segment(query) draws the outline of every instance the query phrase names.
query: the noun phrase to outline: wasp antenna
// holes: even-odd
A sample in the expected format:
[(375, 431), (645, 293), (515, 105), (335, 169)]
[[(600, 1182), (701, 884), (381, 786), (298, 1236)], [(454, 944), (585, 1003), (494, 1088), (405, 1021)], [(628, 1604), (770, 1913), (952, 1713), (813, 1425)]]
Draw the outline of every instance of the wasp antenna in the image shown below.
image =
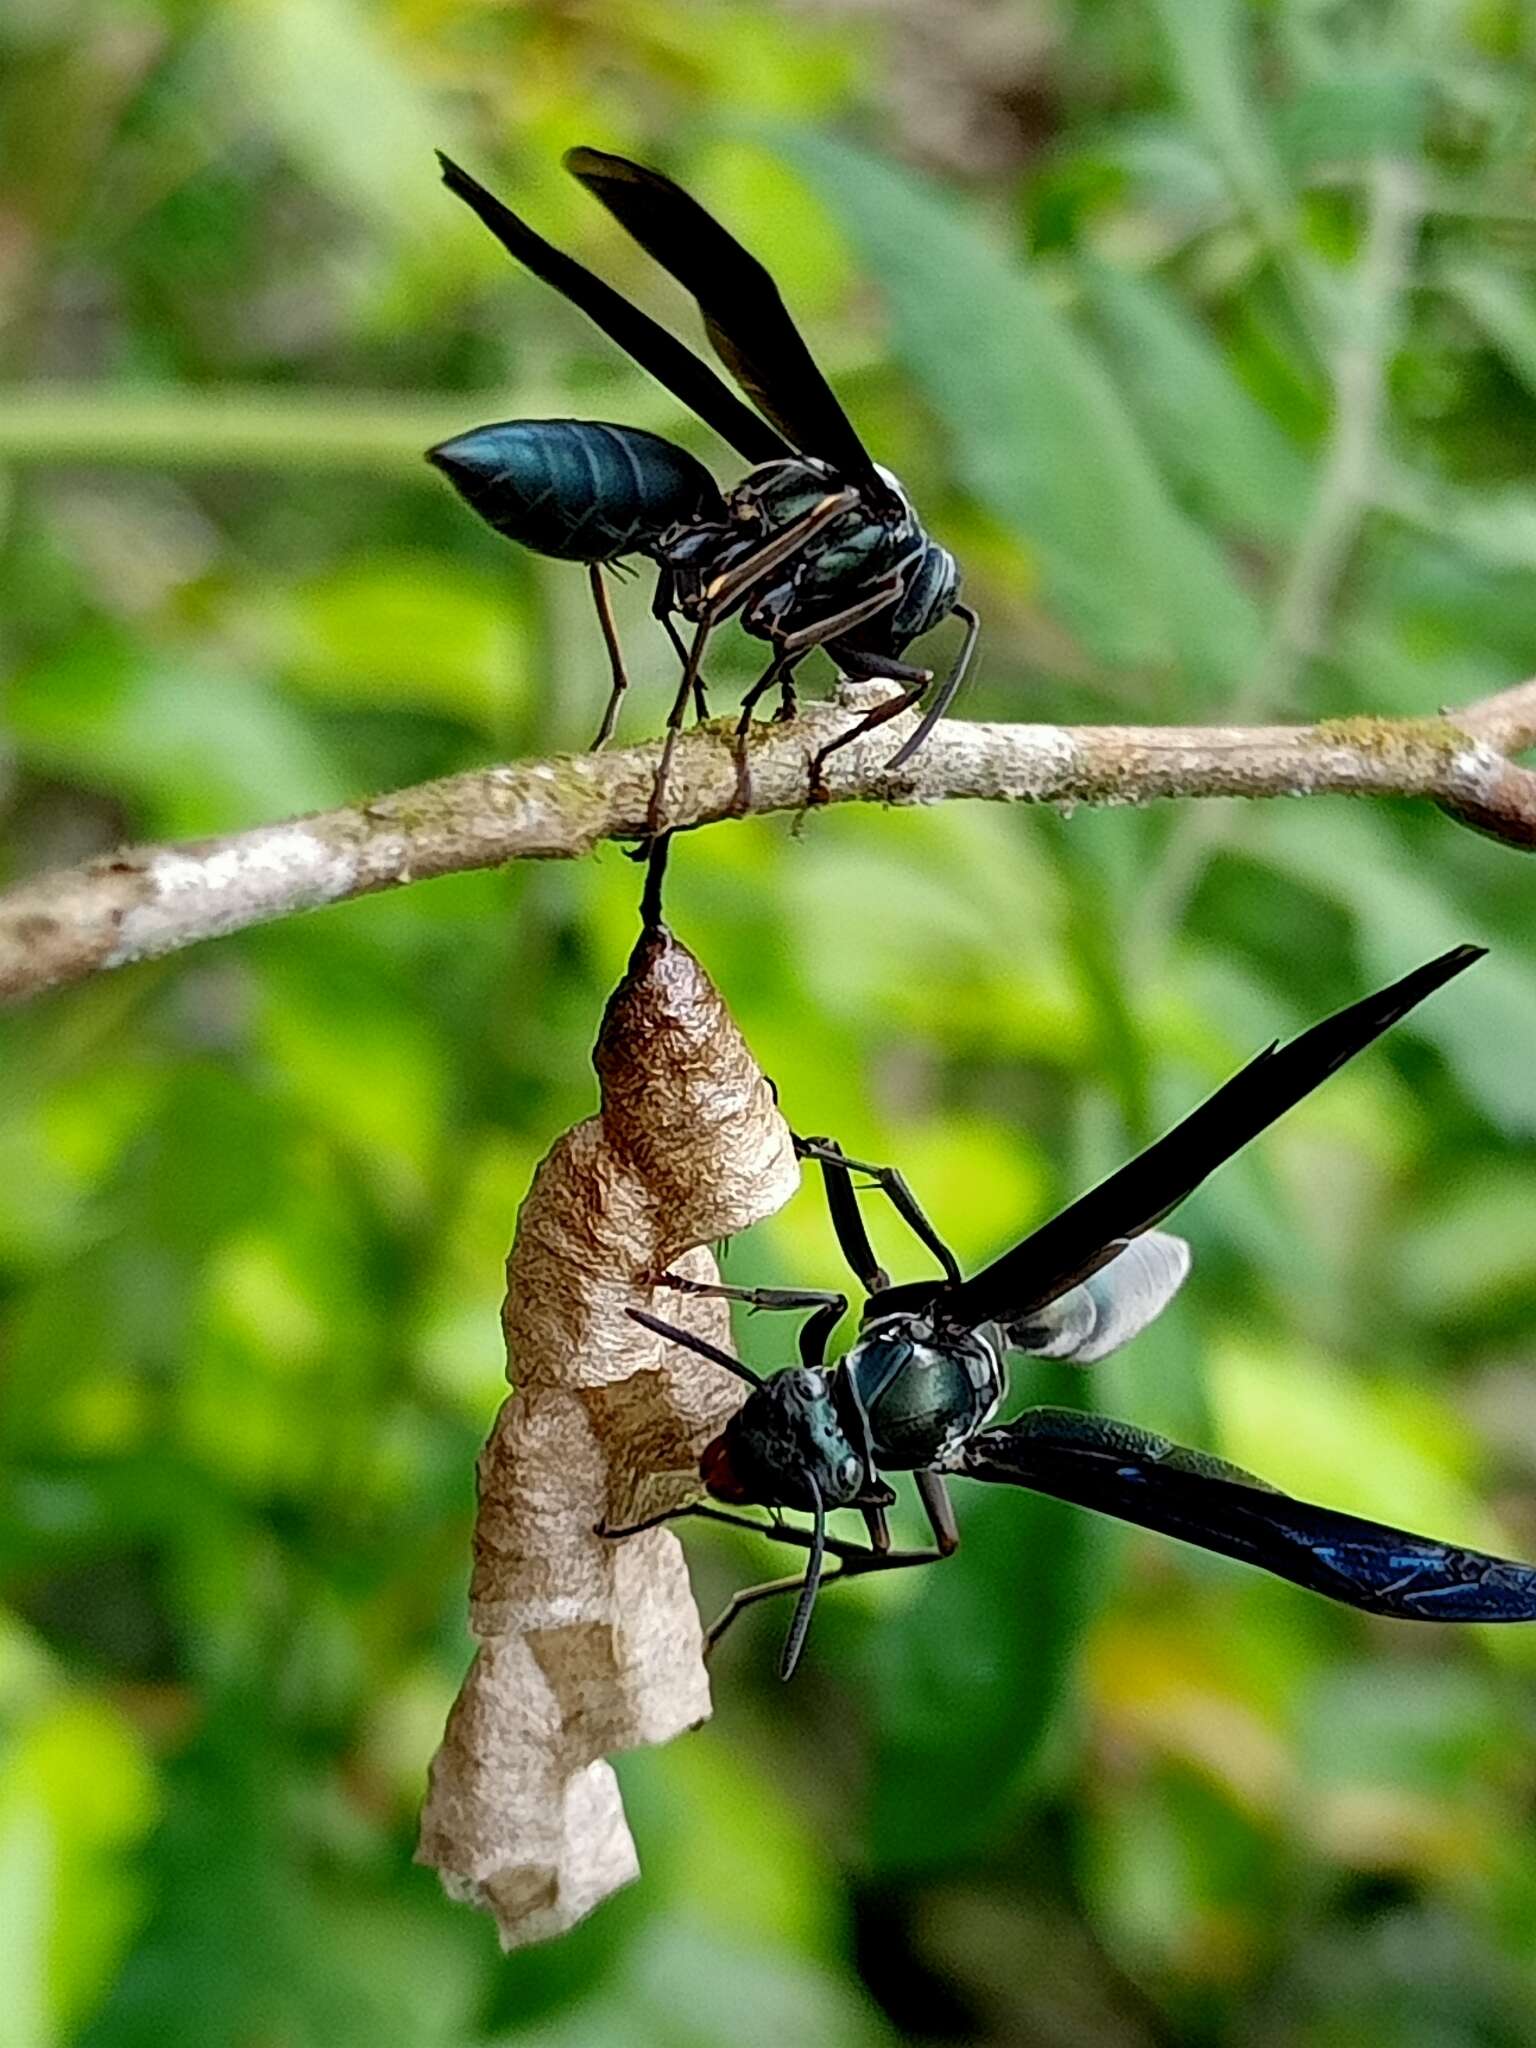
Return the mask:
[(820, 1491), (812, 1474), (807, 1470), (802, 1476), (813, 1498), (813, 1532), (805, 1577), (780, 1657), (778, 1675), (782, 1681), (788, 1681), (794, 1674), (803, 1651), (821, 1581), (825, 1550), (825, 1508)]
[(761, 1389), (766, 1383), (762, 1377), (738, 1359), (690, 1331), (656, 1317), (645, 1311), (630, 1306), (624, 1313), (643, 1327), (676, 1343), (723, 1368), (756, 1389)]

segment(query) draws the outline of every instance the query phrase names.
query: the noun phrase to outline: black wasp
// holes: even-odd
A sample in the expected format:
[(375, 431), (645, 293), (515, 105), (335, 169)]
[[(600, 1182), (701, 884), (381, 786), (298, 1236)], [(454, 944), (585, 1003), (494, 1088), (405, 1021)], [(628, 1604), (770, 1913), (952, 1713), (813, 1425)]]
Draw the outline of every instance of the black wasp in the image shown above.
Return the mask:
[[(1483, 952), (1463, 945), (1314, 1026), (1288, 1045), (1267, 1048), (1161, 1139), (968, 1280), (896, 1171), (852, 1160), (828, 1139), (796, 1140), (801, 1156), (820, 1162), (838, 1243), (867, 1295), (857, 1342), (837, 1365), (824, 1366), (826, 1343), (848, 1303), (842, 1293), (707, 1286), (664, 1275), (660, 1285), (747, 1302), (754, 1308), (811, 1311), (800, 1335), (801, 1365), (765, 1378), (694, 1335), (638, 1309), (633, 1319), (746, 1379), (754, 1390), (701, 1458), (701, 1480), (713, 1501), (773, 1509), (772, 1526), (700, 1502), (675, 1510), (754, 1529), (809, 1551), (806, 1574), (740, 1591), (710, 1633), (711, 1644), (748, 1604), (783, 1591), (800, 1595), (779, 1668), (788, 1678), (800, 1657), (826, 1555), (837, 1560), (825, 1579), (926, 1564), (952, 1554), (959, 1538), (946, 1480), (957, 1476), (1030, 1488), (1243, 1560), (1346, 1604), (1399, 1618), (1450, 1622), (1536, 1620), (1536, 1566), (1501, 1560), (1288, 1497), (1242, 1469), (1120, 1421), (1063, 1408), (1033, 1407), (1003, 1426), (991, 1422), (1006, 1389), (1006, 1351), (1092, 1362), (1134, 1337), (1167, 1305), (1188, 1271), (1188, 1247), (1154, 1228), (1219, 1165)], [(893, 1286), (877, 1262), (858, 1208), (853, 1174), (870, 1175), (943, 1268), (943, 1278)], [(911, 1470), (933, 1532), (933, 1548), (893, 1551), (885, 1512), (895, 1498), (880, 1474)], [(825, 1513), (839, 1507), (863, 1512), (867, 1545), (828, 1537)], [(782, 1507), (811, 1512), (809, 1533), (778, 1521)]]
[[(889, 764), (898, 768), (921, 744), (963, 681), (978, 631), (977, 615), (959, 599), (960, 575), (952, 555), (926, 535), (898, 479), (873, 461), (798, 332), (768, 271), (694, 199), (662, 174), (614, 155), (578, 147), (563, 162), (644, 249), (695, 297), (711, 344), (758, 411), (742, 402), (704, 361), (608, 285), (545, 240), (461, 168), (442, 156), (443, 177), (514, 257), (580, 308), (633, 359), (754, 466), (724, 495), (706, 469), (686, 451), (648, 431), (609, 423), (569, 420), (500, 422), (473, 429), (430, 450), (429, 457), (492, 528), (535, 552), (585, 563), (612, 670), (612, 691), (594, 746), (607, 741), (628, 682), (601, 571), (637, 554), (657, 563), (654, 608), (683, 661), (649, 822), (655, 827), (670, 752), (691, 698), (705, 715), (701, 663), (708, 634), (731, 615), (772, 648), (772, 658), (743, 701), (738, 733), (743, 743), (757, 700), (777, 684), (785, 716), (794, 710), (793, 671), (816, 646), (824, 647), (845, 674), (905, 685), (816, 756), (813, 790), (828, 753), (918, 702), (933, 676), (900, 660), (908, 644), (954, 612), (965, 622), (963, 647), (921, 722)], [(696, 628), (686, 647), (671, 619), (676, 613)]]

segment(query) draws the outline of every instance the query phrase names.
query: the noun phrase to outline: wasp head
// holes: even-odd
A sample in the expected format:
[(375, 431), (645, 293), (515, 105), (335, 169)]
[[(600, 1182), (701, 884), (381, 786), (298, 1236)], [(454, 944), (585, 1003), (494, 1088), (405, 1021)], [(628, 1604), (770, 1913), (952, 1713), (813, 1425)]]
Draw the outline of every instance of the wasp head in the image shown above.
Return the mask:
[(812, 1509), (818, 1494), (824, 1507), (852, 1505), (866, 1491), (866, 1465), (846, 1433), (837, 1412), (830, 1374), (815, 1368), (791, 1368), (777, 1374), (749, 1397), (703, 1453), (700, 1469), (706, 1489), (714, 1498), (733, 1503)]

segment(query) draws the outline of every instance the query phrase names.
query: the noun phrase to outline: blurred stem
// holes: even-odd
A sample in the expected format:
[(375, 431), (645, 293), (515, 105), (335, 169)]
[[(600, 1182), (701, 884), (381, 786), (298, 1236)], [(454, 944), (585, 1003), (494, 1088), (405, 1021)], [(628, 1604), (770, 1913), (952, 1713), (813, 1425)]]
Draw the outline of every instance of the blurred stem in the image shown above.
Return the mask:
[[(0, 383), (0, 463), (46, 466), (136, 466), (152, 469), (265, 469), (280, 473), (363, 471), (436, 483), (421, 459), (426, 448), (475, 422), (510, 418), (564, 418), (573, 410), (570, 390), (374, 394), (276, 390), (269, 387), (219, 384), (200, 390), (138, 393), (100, 384)], [(647, 381), (638, 379), (625, 393), (622, 416), (629, 424), (686, 440), (697, 438), (697, 423), (682, 406)], [(843, 360), (862, 370), (867, 359), (846, 354)]]
[(1274, 148), (1267, 120), (1249, 88), (1257, 73), (1250, 12), (1237, 0), (1154, 0), (1171, 76), (1242, 212), (1249, 219), (1291, 294), (1302, 332), (1322, 357), (1339, 318), (1338, 296), (1327, 272), (1306, 250), (1299, 235), (1293, 187)]
[[(1272, 608), (1266, 640), (1254, 668), (1235, 693), (1229, 710), (1235, 723), (1271, 716), (1292, 702), (1302, 667), (1324, 646), (1336, 597), (1369, 511), (1377, 500), (1387, 376), (1399, 333), (1401, 303), (1408, 284), (1422, 216), (1422, 194), (1416, 168), (1400, 158), (1376, 159), (1367, 180), (1368, 220), (1351, 290), (1343, 297), (1332, 357), (1333, 417), (1310, 513)], [(1129, 962), (1134, 979), (1155, 974), (1211, 857), (1238, 827), (1234, 813), (1212, 809), (1187, 814), (1170, 834), (1132, 934)]]
[[(422, 459), (426, 448), (475, 422), (517, 417), (565, 417), (571, 410), (570, 394), (504, 391), (432, 394), (282, 392), (257, 386), (218, 385), (203, 391), (135, 394), (96, 385), (34, 383), (0, 386), (0, 463), (174, 468), (265, 469), (280, 472), (364, 471), (436, 482)], [(664, 433), (678, 433), (689, 417), (665, 395), (638, 385), (623, 414), (631, 423)]]
[(1072, 840), (1062, 817), (1048, 816), (1043, 840), (1068, 901), (1066, 945), (1081, 981), (1087, 1013), (1097, 1020), (1101, 1049), (1099, 1080), (1115, 1094), (1122, 1124), (1121, 1141), (1135, 1151), (1151, 1137), (1147, 1046), (1137, 1010), (1129, 1003), (1123, 965), (1125, 954), (1118, 900), (1099, 863)]
[(0, 462), (46, 465), (133, 465), (154, 468), (257, 468), (291, 472), (361, 470), (431, 479), (421, 457), (428, 446), (463, 428), (467, 416), (493, 420), (506, 410), (506, 395), (348, 397), (274, 394), (268, 391), (222, 386), (208, 393), (134, 396), (90, 386), (32, 384), (0, 388)]

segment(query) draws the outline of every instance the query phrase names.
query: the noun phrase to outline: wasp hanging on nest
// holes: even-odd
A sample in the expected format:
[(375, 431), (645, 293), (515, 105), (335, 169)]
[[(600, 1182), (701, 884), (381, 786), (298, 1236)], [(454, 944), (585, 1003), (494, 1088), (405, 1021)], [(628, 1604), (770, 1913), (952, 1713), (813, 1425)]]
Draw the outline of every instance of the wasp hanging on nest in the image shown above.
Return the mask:
[[(611, 666), (612, 686), (595, 747), (609, 738), (628, 680), (601, 572), (636, 555), (654, 560), (659, 574), (653, 604), (683, 663), (648, 819), (659, 830), (667, 767), (691, 697), (703, 716), (702, 658), (711, 631), (737, 613), (746, 632), (769, 643), (772, 659), (745, 695), (737, 731), (743, 798), (746, 790), (745, 738), (756, 702), (777, 685), (785, 714), (793, 709), (793, 672), (812, 650), (822, 646), (848, 677), (890, 679), (902, 687), (817, 754), (810, 775), (815, 795), (826, 755), (919, 702), (933, 675), (900, 659), (910, 643), (954, 613), (966, 626), (962, 647), (920, 722), (889, 763), (896, 769), (915, 753), (961, 686), (979, 630), (976, 614), (960, 600), (960, 573), (952, 555), (925, 533), (899, 480), (872, 460), (795, 326), (768, 271), (695, 200), (664, 175), (620, 157), (581, 147), (563, 161), (641, 246), (696, 298), (715, 351), (757, 410), (743, 403), (702, 359), (607, 284), (545, 240), (461, 168), (443, 156), (443, 177), (515, 258), (585, 312), (626, 353), (754, 466), (726, 493), (691, 454), (652, 432), (611, 423), (573, 420), (511, 421), (477, 427), (430, 450), (429, 458), (491, 527), (534, 552), (585, 563)], [(673, 615), (695, 627), (686, 646)]]
[[(700, 1475), (709, 1503), (692, 1502), (656, 1519), (695, 1515), (744, 1526), (809, 1552), (807, 1573), (739, 1592), (710, 1632), (711, 1643), (754, 1601), (789, 1591), (800, 1595), (779, 1668), (790, 1677), (799, 1659), (821, 1581), (928, 1564), (952, 1554), (960, 1538), (946, 1483), (954, 1477), (1032, 1489), (1245, 1561), (1345, 1604), (1395, 1618), (1445, 1622), (1536, 1620), (1536, 1565), (1491, 1556), (1287, 1496), (1243, 1469), (1107, 1416), (1034, 1406), (1004, 1425), (992, 1420), (1006, 1392), (1005, 1352), (1094, 1362), (1128, 1342), (1166, 1306), (1188, 1271), (1188, 1247), (1154, 1227), (1221, 1164), (1443, 984), (1481, 958), (1481, 949), (1462, 945), (1254, 1059), (1162, 1138), (969, 1279), (894, 1170), (851, 1160), (826, 1139), (797, 1140), (801, 1156), (821, 1162), (837, 1239), (868, 1296), (856, 1344), (831, 1368), (824, 1353), (847, 1299), (824, 1290), (742, 1289), (661, 1274), (659, 1286), (809, 1314), (800, 1336), (801, 1365), (764, 1377), (693, 1333), (633, 1307), (631, 1318), (747, 1381), (754, 1391), (702, 1456)], [(856, 1202), (853, 1174), (870, 1174), (945, 1270), (942, 1279), (893, 1285), (876, 1260)], [(935, 1539), (929, 1549), (892, 1550), (885, 1512), (895, 1498), (883, 1475), (911, 1470)], [(862, 1512), (870, 1539), (862, 1545), (828, 1535), (826, 1514), (842, 1507)], [(734, 1512), (744, 1505), (768, 1506), (776, 1518), (765, 1527)], [(809, 1533), (778, 1519), (784, 1507), (812, 1513)]]

